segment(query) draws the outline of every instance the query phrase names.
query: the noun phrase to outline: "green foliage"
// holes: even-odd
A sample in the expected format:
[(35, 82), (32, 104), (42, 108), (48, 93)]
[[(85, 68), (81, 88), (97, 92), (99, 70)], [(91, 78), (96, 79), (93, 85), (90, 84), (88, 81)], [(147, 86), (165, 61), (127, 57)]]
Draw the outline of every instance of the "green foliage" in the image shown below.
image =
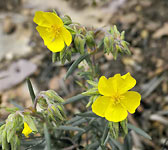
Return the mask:
[[(72, 57), (77, 54), (79, 57), (72, 63), (67, 72), (65, 78), (66, 79), (78, 69), (78, 75), (86, 82), (83, 84), (78, 81), (79, 85), (86, 90), (85, 91), (64, 101), (65, 100), (52, 90), (42, 91), (35, 95), (31, 81), (27, 78), (28, 89), (33, 102), (33, 106), (26, 109), (15, 108), (10, 110), (11, 114), (7, 118), (6, 122), (1, 124), (0, 129), (0, 142), (3, 150), (19, 150), (21, 141), (22, 139), (23, 144), (35, 147), (41, 145), (40, 149), (46, 149), (51, 150), (54, 146), (54, 149), (61, 149), (66, 146), (67, 143), (74, 143), (79, 146), (83, 135), (88, 135), (89, 141), (84, 149), (88, 150), (94, 149), (101, 150), (106, 150), (109, 145), (111, 149), (118, 150), (131, 150), (132, 146), (130, 133), (128, 133), (128, 129), (133, 130), (146, 138), (151, 139), (149, 135), (142, 130), (130, 124), (127, 124), (127, 119), (118, 123), (112, 122), (108, 122), (105, 119), (98, 116), (91, 111), (84, 112), (75, 114), (72, 118), (68, 120), (64, 106), (67, 104), (80, 102), (85, 104), (88, 109), (101, 94), (98, 91), (98, 87), (99, 67), (98, 60), (95, 59), (95, 55), (99, 52), (103, 50), (104, 54), (112, 54), (115, 60), (117, 59), (118, 53), (125, 53), (130, 54), (128, 46), (129, 45), (125, 40), (125, 32), (119, 32), (116, 26), (107, 31), (100, 29), (99, 31), (94, 29), (90, 30), (72, 21), (70, 17), (66, 15), (62, 18), (65, 28), (69, 30), (73, 37), (73, 42), (69, 47), (65, 47), (61, 52), (51, 54), (53, 63), (60, 61), (63, 65), (67, 61), (71, 62)], [(22, 133), (25, 121), (32, 130), (34, 134), (39, 133), (41, 142), (37, 142), (30, 137), (29, 140), (23, 140)], [(120, 144), (117, 140), (120, 135), (124, 138), (124, 143)], [(102, 32), (104, 33), (102, 37), (98, 37), (98, 32)], [(67, 136), (71, 139), (66, 143), (65, 140)], [(35, 107), (40, 106), (40, 111)], [(33, 138), (37, 138), (35, 134)]]

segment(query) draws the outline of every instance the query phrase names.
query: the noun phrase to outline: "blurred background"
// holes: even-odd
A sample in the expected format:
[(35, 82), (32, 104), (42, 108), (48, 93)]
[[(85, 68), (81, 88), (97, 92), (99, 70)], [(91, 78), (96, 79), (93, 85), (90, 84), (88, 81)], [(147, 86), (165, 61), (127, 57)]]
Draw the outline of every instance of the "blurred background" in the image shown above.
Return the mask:
[[(6, 107), (22, 106), (27, 107), (31, 106), (31, 100), (26, 83), (25, 79), (30, 76), (34, 88), (37, 93), (42, 90), (53, 89), (66, 99), (81, 92), (80, 88), (76, 83), (77, 80), (81, 80), (76, 73), (65, 81), (63, 80), (70, 63), (66, 63), (64, 66), (59, 63), (52, 64), (51, 59), (51, 52), (44, 46), (43, 41), (40, 37), (35, 28), (36, 26), (33, 22), (34, 13), (38, 10), (45, 11), (52, 11), (54, 8), (60, 16), (66, 14), (70, 16), (74, 22), (78, 22), (87, 27), (92, 27), (96, 28), (109, 27), (113, 25), (117, 25), (119, 31), (125, 30), (126, 40), (130, 43), (130, 47), (132, 54), (131, 56), (121, 56), (115, 61), (112, 56), (107, 56), (102, 53), (97, 54), (96, 59), (99, 61), (101, 70), (106, 77), (112, 76), (116, 73), (123, 73), (130, 72), (137, 81), (135, 89), (142, 94), (142, 101), (136, 113), (128, 117), (129, 122), (138, 127), (142, 128), (152, 137), (152, 141), (146, 139), (133, 133), (134, 150), (164, 150), (168, 149), (168, 117), (168, 8), (168, 0), (48, 0), (0, 0), (0, 104), (1, 108)], [(70, 116), (76, 113), (86, 111), (85, 105), (80, 103), (66, 105), (66, 109)], [(4, 109), (0, 109), (0, 121), (4, 120), (8, 114)]]

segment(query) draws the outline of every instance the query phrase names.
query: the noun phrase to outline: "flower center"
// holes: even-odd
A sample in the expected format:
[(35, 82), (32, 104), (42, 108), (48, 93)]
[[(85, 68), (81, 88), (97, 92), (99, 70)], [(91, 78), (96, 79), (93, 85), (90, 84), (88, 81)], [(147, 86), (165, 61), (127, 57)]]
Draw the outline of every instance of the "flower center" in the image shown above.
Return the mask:
[(59, 27), (56, 25), (52, 25), (51, 27), (51, 31), (54, 35), (55, 39), (56, 38), (60, 35), (61, 29), (61, 27)]
[(112, 97), (113, 101), (113, 105), (116, 105), (120, 103), (120, 100), (124, 97), (118, 94), (117, 94), (113, 96)]

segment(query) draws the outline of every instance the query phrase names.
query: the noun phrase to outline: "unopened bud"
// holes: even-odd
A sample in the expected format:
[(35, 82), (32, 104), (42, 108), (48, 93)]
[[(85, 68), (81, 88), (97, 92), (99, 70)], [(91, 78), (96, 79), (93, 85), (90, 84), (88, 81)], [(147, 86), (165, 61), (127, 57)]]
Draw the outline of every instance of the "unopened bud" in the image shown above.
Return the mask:
[(80, 36), (82, 35), (76, 35), (74, 40), (75, 48), (82, 54), (84, 54), (85, 40), (85, 39)]
[(124, 120), (120, 122), (120, 123), (122, 130), (122, 134), (125, 138), (125, 135), (129, 134), (128, 133), (127, 120), (127, 119)]
[(86, 33), (86, 37), (84, 38), (86, 38), (86, 42), (89, 47), (89, 48), (93, 48), (95, 45), (94, 36), (94, 32), (92, 31), (90, 31)]
[(119, 135), (119, 123), (117, 122), (109, 122), (109, 127), (110, 131), (109, 129), (111, 136), (115, 139), (117, 139)]
[(68, 25), (72, 24), (72, 20), (71, 20), (70, 16), (66, 15), (62, 18), (64, 25)]
[(106, 36), (104, 39), (104, 48), (106, 53), (109, 54), (111, 52), (113, 52), (113, 38), (110, 36)]

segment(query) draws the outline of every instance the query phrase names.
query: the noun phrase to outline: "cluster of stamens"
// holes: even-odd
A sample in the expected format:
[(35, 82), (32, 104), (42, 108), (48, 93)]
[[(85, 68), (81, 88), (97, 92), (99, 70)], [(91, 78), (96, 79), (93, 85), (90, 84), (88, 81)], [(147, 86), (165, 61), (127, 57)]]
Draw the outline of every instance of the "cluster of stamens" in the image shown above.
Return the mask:
[(55, 25), (52, 25), (51, 27), (51, 31), (54, 35), (55, 39), (56, 38), (60, 35), (61, 29), (62, 28)]
[(119, 104), (121, 99), (124, 97), (122, 96), (117, 94), (113, 96), (112, 97), (113, 101), (113, 105)]

